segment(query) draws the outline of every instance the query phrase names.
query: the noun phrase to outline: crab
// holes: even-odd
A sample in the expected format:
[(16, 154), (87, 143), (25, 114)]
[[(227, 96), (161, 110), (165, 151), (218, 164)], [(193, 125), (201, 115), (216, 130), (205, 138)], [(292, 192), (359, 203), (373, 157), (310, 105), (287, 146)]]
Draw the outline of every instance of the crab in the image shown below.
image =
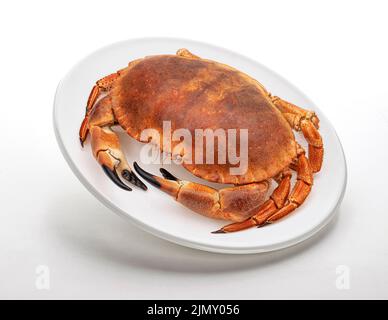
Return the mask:
[[(93, 155), (109, 178), (121, 188), (130, 191), (131, 189), (124, 180), (147, 191), (146, 186), (130, 167), (121, 148), (118, 136), (111, 128), (117, 124), (129, 135), (139, 141), (143, 129), (154, 128), (162, 134), (162, 121), (170, 121), (172, 129), (186, 128), (192, 132), (197, 128), (248, 129), (249, 137), (248, 169), (244, 174), (234, 175), (230, 173), (231, 164), (205, 164), (183, 163), (184, 167), (194, 175), (211, 182), (232, 185), (218, 189), (206, 185), (179, 179), (161, 167), (161, 176), (154, 175), (144, 170), (135, 162), (134, 169), (147, 182), (173, 197), (177, 201), (193, 211), (208, 217), (231, 221), (227, 225), (212, 233), (229, 233), (253, 227), (260, 227), (283, 218), (302, 205), (313, 187), (313, 174), (319, 172), (322, 166), (324, 150), (319, 128), (319, 120), (315, 112), (303, 109), (268, 92), (263, 85), (246, 74), (227, 65), (198, 57), (186, 49), (179, 49), (176, 54), (154, 55), (132, 61), (124, 68), (97, 81), (88, 98), (85, 116), (80, 127), (79, 136), (82, 147), (89, 133)], [(302, 133), (308, 144), (308, 158), (303, 147), (296, 142), (293, 130)], [(160, 150), (174, 156), (172, 149), (167, 150), (160, 144)], [(292, 171), (296, 171), (296, 183), (292, 186)], [(273, 180), (277, 183), (276, 188), (268, 195)]]

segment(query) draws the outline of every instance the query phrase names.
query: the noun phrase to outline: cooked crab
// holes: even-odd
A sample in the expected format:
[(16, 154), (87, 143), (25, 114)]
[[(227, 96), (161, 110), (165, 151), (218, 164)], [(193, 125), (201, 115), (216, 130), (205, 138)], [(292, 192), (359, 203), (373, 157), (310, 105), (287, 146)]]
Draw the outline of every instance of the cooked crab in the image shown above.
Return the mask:
[[(323, 158), (323, 145), (319, 131), (319, 119), (315, 113), (301, 108), (269, 93), (260, 83), (247, 75), (227, 65), (201, 58), (181, 48), (175, 55), (160, 55), (147, 57), (130, 62), (127, 67), (97, 81), (91, 92), (87, 103), (86, 114), (81, 126), (79, 134), (82, 146), (90, 132), (93, 155), (113, 182), (123, 189), (131, 190), (123, 179), (145, 190), (146, 186), (131, 169), (121, 149), (117, 134), (110, 128), (114, 125), (119, 125), (132, 137), (140, 141), (140, 135), (143, 129), (154, 128), (162, 134), (163, 121), (170, 121), (173, 129), (186, 128), (194, 134), (196, 128), (248, 129), (249, 137), (248, 169), (243, 175), (230, 174), (231, 163), (205, 164), (183, 163), (184, 167), (193, 174), (208, 181), (234, 185), (217, 190), (205, 185), (178, 179), (164, 169), (160, 169), (163, 177), (150, 174), (134, 163), (137, 173), (151, 184), (175, 198), (180, 203), (194, 211), (208, 217), (233, 221), (215, 233), (226, 233), (275, 222), (289, 214), (302, 204), (310, 192), (313, 184), (313, 174), (321, 169)], [(308, 159), (304, 150), (296, 141), (292, 130), (301, 131), (308, 143)], [(278, 184), (271, 195), (267, 197), (271, 179)], [(291, 191), (292, 170), (297, 171), (297, 180)], [(174, 155), (172, 150), (178, 142), (174, 142), (168, 151), (160, 144), (160, 150)]]

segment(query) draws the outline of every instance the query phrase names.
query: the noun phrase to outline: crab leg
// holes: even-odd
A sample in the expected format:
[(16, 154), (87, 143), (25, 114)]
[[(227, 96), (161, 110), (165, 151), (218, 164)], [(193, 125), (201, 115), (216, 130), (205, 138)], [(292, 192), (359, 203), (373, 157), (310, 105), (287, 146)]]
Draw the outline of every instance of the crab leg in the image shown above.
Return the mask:
[(278, 97), (271, 97), (272, 101), (277, 108), (281, 111), (288, 122), (294, 130), (298, 131), (302, 131), (303, 134), (308, 143), (308, 152), (311, 168), (314, 173), (319, 172), (322, 166), (324, 151), (322, 139), (318, 131), (319, 125), (319, 120), (315, 113), (311, 111), (305, 110)]
[(296, 172), (298, 172), (298, 156), (302, 154), (302, 153), (305, 154), (305, 151), (300, 144), (297, 143), (297, 157), (295, 157), (292, 161), (289, 166), (290, 169)]
[[(278, 186), (272, 194), (270, 199), (265, 202), (259, 209), (257, 213), (243, 222), (230, 224), (212, 233), (226, 233), (235, 232), (255, 226), (261, 227), (265, 224), (274, 222), (284, 217), (289, 214), (302, 204), (310, 192), (313, 182), (313, 175), (309, 162), (304, 153), (298, 154), (297, 181), (292, 190), (290, 195), (288, 195), (290, 188), (290, 179), (291, 175), (287, 175), (283, 177)], [(286, 186), (282, 186), (284, 182)]]
[(267, 219), (266, 223), (272, 223), (284, 217), (289, 214), (302, 204), (310, 193), (313, 183), (313, 173), (309, 162), (304, 153), (298, 156), (298, 168), (297, 181), (294, 186), (292, 191), (288, 198), (286, 205), (279, 210), (277, 212)]
[(293, 104), (276, 96), (270, 96), (272, 101), (275, 105), (283, 114), (286, 118), (289, 123), (293, 128), (298, 126), (302, 118), (311, 119), (311, 120), (316, 128), (319, 129), (319, 119), (313, 111), (307, 110)]
[(105, 77), (97, 81), (90, 93), (87, 103), (84, 119), (80, 127), (79, 134), (81, 146), (83, 146), (84, 142), (86, 139), (89, 131), (88, 124), (89, 119), (90, 115), (94, 108), (96, 101), (100, 97), (102, 93), (109, 91), (114, 81), (119, 76), (119, 72), (116, 72)]
[(110, 127), (116, 123), (116, 120), (112, 111), (111, 104), (111, 97), (108, 95), (97, 101), (97, 102), (90, 110), (89, 114), (86, 116), (82, 125), (85, 127), (86, 132), (90, 131), (91, 139), (91, 143), (93, 154), (96, 159), (101, 165), (104, 171), (107, 175), (116, 185), (125, 190), (131, 191), (131, 188), (121, 181), (120, 176), (129, 182), (145, 190), (148, 188), (143, 183), (130, 168), (124, 155), (121, 148), (118, 136)]
[(291, 173), (289, 170), (285, 170), (281, 175), (278, 181), (278, 186), (273, 192), (269, 199), (261, 205), (258, 209), (256, 213), (247, 219), (241, 222), (234, 223), (227, 225), (220, 229), (211, 233), (227, 233), (239, 231), (253, 227), (258, 226), (265, 224), (268, 219), (279, 209), (283, 207), (287, 198), (289, 194), (291, 182)]
[(306, 119), (302, 119), (300, 125), (302, 131), (304, 136), (308, 143), (308, 152), (311, 168), (313, 173), (319, 172), (322, 166), (324, 153), (324, 150), (321, 136), (316, 128), (313, 124), (311, 120)]
[(175, 177), (165, 169), (160, 169), (164, 178), (159, 177), (151, 174), (142, 169), (137, 163), (134, 163), (134, 167), (138, 174), (154, 186), (175, 198), (177, 202), (198, 213), (212, 218), (229, 220), (234, 221), (240, 221), (244, 220), (252, 214), (252, 211), (256, 210), (263, 203), (269, 187), (269, 182), (265, 181), (258, 183), (254, 183), (240, 186), (230, 187), (219, 190), (200, 184), (187, 181), (183, 181)]

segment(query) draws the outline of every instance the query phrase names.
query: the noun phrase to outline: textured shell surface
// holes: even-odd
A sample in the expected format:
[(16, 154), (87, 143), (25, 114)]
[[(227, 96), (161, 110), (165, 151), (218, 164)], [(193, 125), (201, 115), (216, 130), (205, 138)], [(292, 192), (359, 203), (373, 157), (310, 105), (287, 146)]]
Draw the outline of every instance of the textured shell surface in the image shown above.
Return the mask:
[[(239, 184), (262, 181), (273, 177), (288, 165), (296, 155), (296, 142), (291, 128), (285, 119), (272, 103), (266, 90), (260, 83), (247, 75), (231, 67), (211, 60), (186, 58), (175, 55), (159, 55), (133, 61), (120, 75), (114, 86), (111, 95), (113, 110), (119, 124), (128, 134), (138, 140), (142, 131), (151, 128), (156, 129), (163, 139), (163, 121), (169, 121), (172, 131), (184, 128), (191, 133), (192, 141), (183, 140), (183, 143), (192, 145), (192, 164), (184, 163), (185, 168), (197, 176), (213, 182)], [(230, 169), (237, 166), (226, 159), (226, 163), (218, 163), (219, 151), (217, 141), (214, 152), (215, 164), (194, 164), (195, 153), (205, 154), (204, 147), (195, 143), (196, 129), (210, 129), (237, 130), (236, 151), (240, 150), (239, 132), (242, 128), (248, 131), (247, 170), (241, 175), (232, 175)], [(172, 141), (171, 150), (163, 150), (163, 144), (159, 145), (163, 151), (170, 153), (180, 141)], [(229, 146), (228, 136), (225, 144)]]

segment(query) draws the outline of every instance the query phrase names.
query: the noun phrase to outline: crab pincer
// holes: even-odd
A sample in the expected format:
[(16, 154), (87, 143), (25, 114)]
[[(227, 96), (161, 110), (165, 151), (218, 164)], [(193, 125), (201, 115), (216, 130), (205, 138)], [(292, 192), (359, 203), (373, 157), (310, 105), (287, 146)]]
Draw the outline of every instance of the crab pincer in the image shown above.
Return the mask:
[(268, 181), (233, 187), (228, 187), (218, 190), (202, 184), (181, 180), (176, 177), (164, 168), (159, 169), (164, 178), (149, 173), (143, 169), (135, 162), (134, 167), (137, 173), (150, 184), (173, 197), (178, 202), (188, 208), (200, 214), (211, 218), (235, 221), (241, 221), (249, 217), (249, 213), (258, 208), (264, 200), (269, 187)]
[(99, 128), (101, 127), (92, 127), (90, 131), (91, 135), (91, 141), (93, 153), (98, 162), (100, 163), (104, 171), (107, 175), (116, 185), (125, 190), (129, 191), (133, 190), (123, 182), (121, 178), (135, 186), (136, 186), (144, 190), (148, 190), (146, 186), (136, 175), (131, 169), (127, 162), (126, 158), (121, 149), (117, 134), (107, 127)]
[(112, 170), (108, 167), (106, 165), (102, 165), (102, 168), (106, 175), (119, 187), (123, 189), (128, 191), (132, 191), (132, 189), (121, 181), (119, 177), (115, 168)]

